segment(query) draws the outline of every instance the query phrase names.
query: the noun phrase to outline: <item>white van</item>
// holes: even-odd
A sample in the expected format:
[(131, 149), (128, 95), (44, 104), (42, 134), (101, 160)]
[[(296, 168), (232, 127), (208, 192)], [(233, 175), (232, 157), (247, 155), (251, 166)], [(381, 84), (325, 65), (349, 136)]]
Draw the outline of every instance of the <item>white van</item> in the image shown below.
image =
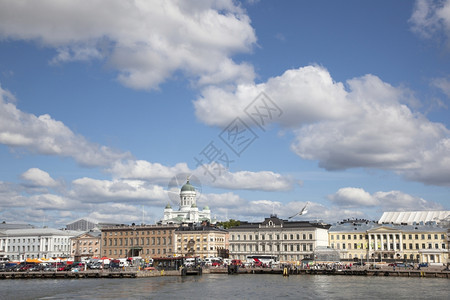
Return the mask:
[(205, 258), (205, 265), (208, 266), (212, 266), (214, 263), (214, 265), (221, 264), (223, 263), (223, 259), (220, 257), (208, 257), (210, 258)]

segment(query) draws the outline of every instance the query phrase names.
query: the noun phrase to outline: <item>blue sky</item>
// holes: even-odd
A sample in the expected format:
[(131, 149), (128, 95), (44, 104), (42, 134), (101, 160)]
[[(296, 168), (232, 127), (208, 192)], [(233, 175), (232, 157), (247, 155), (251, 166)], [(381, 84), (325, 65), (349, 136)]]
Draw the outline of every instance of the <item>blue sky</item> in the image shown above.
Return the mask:
[(81, 5), (75, 1), (26, 1), (26, 6), (15, 1), (0, 0), (0, 220), (60, 227), (79, 218), (89, 218), (100, 222), (153, 223), (162, 218), (164, 206), (169, 203), (176, 207), (176, 200), (168, 191), (172, 177), (182, 182), (189, 173), (201, 187), (199, 207), (208, 205), (217, 220), (234, 219), (258, 221), (272, 213), (286, 218), (310, 202), (308, 213), (297, 219), (333, 222), (345, 218), (379, 219), (383, 211), (449, 210), (450, 162), (449, 100), (450, 94), (450, 1), (194, 1), (89, 1)]

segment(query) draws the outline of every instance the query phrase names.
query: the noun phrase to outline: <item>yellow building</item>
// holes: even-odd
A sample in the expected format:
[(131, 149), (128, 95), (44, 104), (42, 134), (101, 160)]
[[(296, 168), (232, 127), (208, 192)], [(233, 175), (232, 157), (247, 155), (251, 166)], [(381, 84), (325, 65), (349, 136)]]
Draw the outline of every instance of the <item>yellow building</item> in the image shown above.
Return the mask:
[(71, 247), (70, 252), (75, 261), (80, 261), (82, 257), (86, 259), (88, 258), (99, 257), (101, 254), (101, 240), (100, 242), (101, 232), (99, 231), (90, 231), (71, 238), (71, 242), (70, 243)]
[(435, 264), (446, 264), (449, 256), (447, 234), (447, 229), (439, 227), (430, 223), (427, 225), (403, 225), (379, 224), (363, 220), (353, 220), (334, 225), (329, 229), (329, 241), (330, 247), (339, 250), (341, 259), (348, 260), (385, 261), (393, 261), (397, 260)]
[(208, 225), (201, 225), (197, 226), (192, 224), (179, 227), (175, 232), (176, 239), (175, 246), (175, 251), (177, 256), (189, 256), (203, 258), (224, 256), (227, 252), (228, 246), (228, 231), (223, 229)]

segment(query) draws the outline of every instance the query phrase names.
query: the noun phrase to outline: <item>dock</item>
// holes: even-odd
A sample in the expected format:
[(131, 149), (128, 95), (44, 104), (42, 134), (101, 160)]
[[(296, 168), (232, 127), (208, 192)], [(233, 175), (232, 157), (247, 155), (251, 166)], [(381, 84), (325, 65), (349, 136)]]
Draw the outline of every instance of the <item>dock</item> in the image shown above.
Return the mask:
[(254, 274), (268, 274), (288, 276), (303, 275), (350, 276), (365, 276), (369, 277), (376, 276), (409, 277), (444, 278), (450, 279), (450, 271), (435, 270), (431, 269), (427, 270), (403, 270), (381, 269), (344, 269), (340, 270), (332, 269), (318, 269), (272, 268), (231, 268), (231, 272), (229, 268), (185, 268), (187, 269), (173, 270), (117, 270), (113, 271), (97, 270), (91, 270), (75, 272), (67, 271), (60, 271), (56, 272), (52, 271), (16, 272), (0, 272), (0, 280), (15, 279), (83, 279), (114, 278), (138, 278), (168, 276), (200, 276), (204, 274), (221, 274), (225, 275)]
[(227, 273), (231, 275), (234, 274), (270, 274), (293, 275), (320, 275), (343, 276), (382, 276), (405, 277), (418, 277), (441, 278), (450, 278), (450, 271), (435, 270), (431, 269), (427, 270), (409, 270), (375, 269), (342, 269), (338, 270), (334, 269), (297, 269), (293, 268), (289, 269), (275, 268), (234, 268), (228, 271), (219, 269), (210, 269), (209, 273)]

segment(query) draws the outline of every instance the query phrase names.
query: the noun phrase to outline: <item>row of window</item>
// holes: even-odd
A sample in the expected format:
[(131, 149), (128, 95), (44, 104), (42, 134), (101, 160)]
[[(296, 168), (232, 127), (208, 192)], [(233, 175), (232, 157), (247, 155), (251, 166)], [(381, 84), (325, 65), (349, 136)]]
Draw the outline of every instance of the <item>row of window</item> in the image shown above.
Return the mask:
[[(184, 242), (193, 241), (200, 242), (201, 238), (199, 236), (195, 237), (195, 238), (191, 236), (189, 238), (185, 236), (183, 239)], [(212, 242), (225, 242), (225, 238), (223, 237), (211, 237), (208, 239)], [(181, 243), (182, 239), (179, 235), (177, 241), (180, 243)], [(207, 242), (207, 237), (205, 236), (203, 236), (203, 242)]]
[[(445, 234), (408, 234), (410, 235), (403, 234), (402, 236), (403, 240), (413, 240), (413, 236), (415, 241), (419, 239), (419, 236), (421, 240), (425, 240), (426, 239), (431, 240), (434, 235), (434, 240), (441, 238), (439, 239), (445, 240)], [(346, 240), (344, 239), (352, 240), (352, 236), (355, 241), (359, 238), (359, 240), (365, 239), (368, 240), (369, 238), (367, 234), (363, 235), (363, 234), (356, 235), (358, 234), (337, 234), (333, 235), (334, 234), (330, 235), (330, 240), (334, 240), (336, 236), (336, 240), (341, 240), (339, 239)], [(395, 239), (399, 240), (401, 235), (397, 234), (393, 235), (394, 234), (376, 234), (378, 235), (371, 234), (371, 239), (375, 239), (375, 237), (380, 240), (382, 237), (385, 241), (389, 236), (389, 239), (393, 240), (395, 235)]]
[[(170, 254), (172, 253), (172, 249), (171, 248), (167, 249), (143, 249), (146, 250), (141, 253), (142, 254), (150, 255), (150, 254), (154, 255), (158, 254), (159, 255), (164, 254)], [(113, 255), (115, 256), (119, 255), (119, 257), (122, 257), (128, 254), (128, 251), (124, 249), (118, 249), (120, 250), (114, 249), (115, 250), (110, 249), (109, 251), (105, 250), (103, 250), (104, 255), (109, 255), (109, 256)]]
[(73, 242), (72, 246), (73, 244), (74, 248), (78, 242), (79, 245), (92, 245), (94, 243), (96, 246), (98, 243), (98, 241), (92, 242), (94, 241), (88, 241), (90, 242), (84, 241), (80, 241), (82, 240)]
[[(283, 236), (283, 240), (312, 240), (313, 238), (313, 234), (311, 233), (306, 233), (302, 234), (274, 234), (276, 235), (270, 234), (254, 234), (256, 235), (248, 234), (249, 235), (243, 234), (242, 236), (242, 240), (267, 240), (275, 240), (280, 240)], [(241, 235), (239, 234), (231, 234), (231, 239), (232, 241), (237, 240), (237, 241), (241, 240)]]
[[(30, 244), (31, 243), (36, 243), (36, 238), (27, 238), (29, 239), (23, 238), (24, 239), (18, 238), (11, 238), (9, 239), (4, 239), (0, 240), (3, 244), (7, 244), (26, 243)], [(54, 241), (56, 243), (61, 243), (63, 244), (68, 242), (68, 238), (55, 238)], [(46, 238), (45, 239), (44, 241), (46, 244), (47, 242), (52, 239)], [(42, 239), (37, 239), (37, 242), (40, 242), (41, 240)]]
[(111, 246), (126, 246), (131, 245), (129, 246), (138, 245), (150, 245), (150, 241), (151, 241), (151, 245), (171, 245), (172, 241), (171, 237), (153, 237), (149, 238), (149, 237), (145, 238), (141, 237), (143, 238), (140, 238), (140, 244), (139, 242), (139, 238), (114, 238), (104, 239), (104, 246), (107, 246), (107, 240), (110, 247)]
[[(423, 249), (433, 249), (433, 243), (427, 243), (429, 244), (422, 243), (420, 248), (418, 243), (408, 243), (410, 244), (403, 243), (403, 248), (404, 250), (411, 249), (409, 250), (416, 249), (416, 250)], [(344, 244), (346, 243), (331, 243), (331, 247), (334, 248), (341, 249), (346, 249), (351, 250), (352, 248), (352, 244), (350, 243)], [(362, 244), (364, 243), (354, 243), (353, 245), (353, 249), (368, 249), (368, 243)], [(434, 245), (434, 249), (446, 249), (446, 244), (444, 243), (441, 244), (441, 248), (439, 248), (439, 243), (435, 243)], [(383, 246), (383, 249), (388, 249), (388, 244), (384, 242)], [(394, 249), (394, 245), (394, 244), (390, 244), (389, 243), (390, 249)], [(395, 249), (400, 249), (400, 244), (397, 243)], [(377, 248), (382, 248), (379, 244)], [(374, 244), (372, 244), (372, 249), (374, 248)]]
[[(23, 252), (30, 252), (41, 251), (39, 245), (35, 246), (36, 245), (29, 245), (27, 246), (7, 246), (7, 252), (16, 252), (14, 251)], [(53, 247), (53, 251), (64, 251), (68, 249), (67, 245), (54, 245)], [(47, 246), (46, 245), (42, 251), (46, 251), (45, 252), (49, 251), (49, 247)], [(4, 247), (3, 250), (4, 252)]]
[(262, 252), (269, 251), (267, 252), (277, 251), (277, 252), (281, 251), (285, 251), (285, 252), (289, 251), (293, 252), (294, 251), (300, 252), (301, 251), (313, 251), (313, 244), (308, 244), (305, 243), (301, 244), (295, 244), (273, 245), (251, 245), (241, 244), (231, 245), (231, 251), (251, 251)]
[[(139, 232), (141, 232), (141, 235), (150, 235), (150, 233), (151, 231), (153, 236), (154, 235), (157, 233), (159, 235), (160, 235), (162, 231), (164, 235), (166, 234), (166, 230), (159, 230), (145, 231), (139, 231), (132, 230), (128, 231), (119, 231), (119, 235), (121, 236), (126, 235), (134, 235), (134, 231), (136, 234), (137, 235), (139, 235)], [(113, 231), (109, 232), (109, 235), (112, 236), (113, 234), (117, 236), (118, 234), (118, 232), (111, 232)]]
[[(79, 250), (83, 252), (81, 253), (91, 253), (93, 252), (92, 247), (86, 248), (86, 247), (82, 249)], [(72, 251), (72, 254), (74, 254), (76, 250), (74, 248)], [(98, 252), (98, 248), (95, 248), (95, 252)]]

